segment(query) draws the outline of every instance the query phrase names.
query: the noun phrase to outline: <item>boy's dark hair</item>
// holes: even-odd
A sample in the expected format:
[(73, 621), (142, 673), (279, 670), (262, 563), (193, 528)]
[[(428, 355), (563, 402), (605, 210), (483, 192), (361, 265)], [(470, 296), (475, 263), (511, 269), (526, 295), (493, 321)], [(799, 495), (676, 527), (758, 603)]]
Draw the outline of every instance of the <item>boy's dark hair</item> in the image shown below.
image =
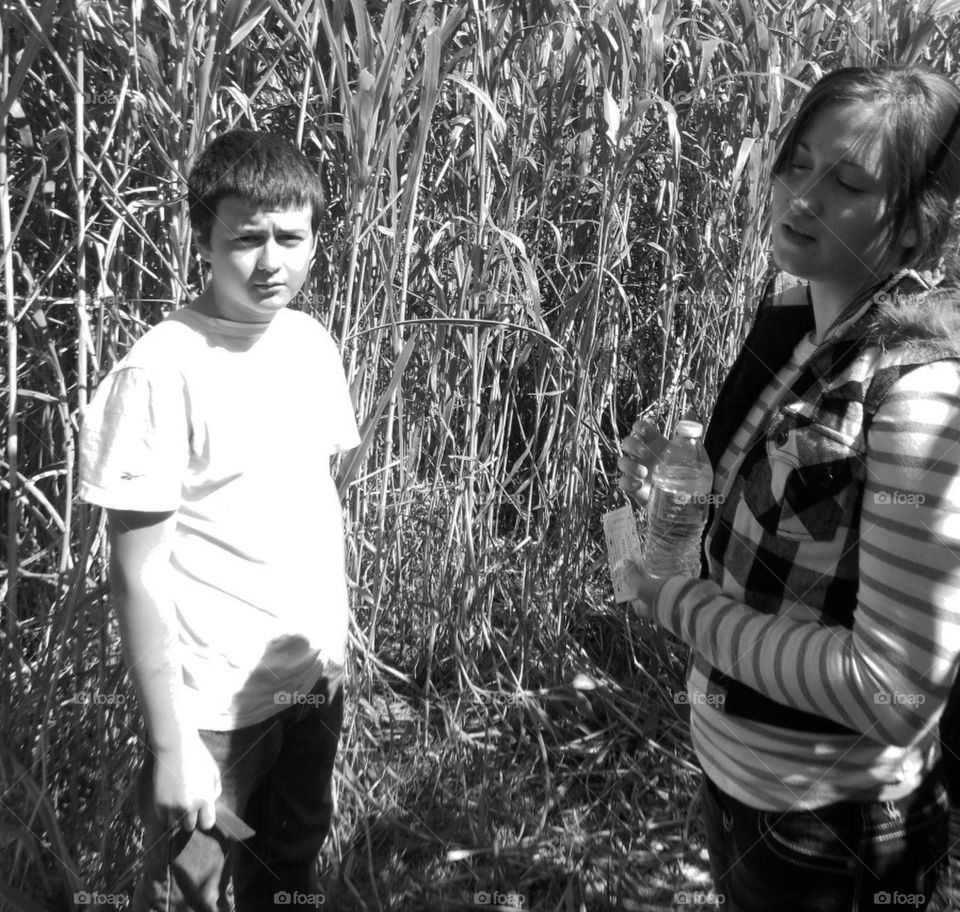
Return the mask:
[(876, 115), (877, 140), (888, 174), (887, 201), (893, 216), (887, 243), (893, 244), (910, 226), (916, 230), (917, 243), (906, 251), (898, 266), (923, 269), (938, 267), (950, 235), (960, 188), (960, 88), (945, 76), (921, 65), (868, 68), (852, 67), (837, 69), (818, 81), (804, 99), (774, 161), (773, 174), (777, 175), (791, 162), (797, 142), (815, 114), (827, 105), (868, 104)]
[(312, 206), (312, 232), (318, 232), (324, 209), (324, 201), (320, 179), (302, 152), (285, 139), (269, 133), (235, 129), (215, 138), (199, 156), (188, 177), (188, 202), (191, 225), (198, 243), (207, 244), (220, 200), (229, 197), (239, 197), (254, 207), (272, 210)]

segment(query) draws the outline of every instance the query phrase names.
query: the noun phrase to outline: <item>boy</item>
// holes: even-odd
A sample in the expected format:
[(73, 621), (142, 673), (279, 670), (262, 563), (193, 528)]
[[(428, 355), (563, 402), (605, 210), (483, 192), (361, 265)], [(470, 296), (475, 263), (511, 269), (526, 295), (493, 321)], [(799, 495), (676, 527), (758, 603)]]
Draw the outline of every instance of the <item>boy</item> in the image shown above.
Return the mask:
[(134, 898), (134, 910), (227, 909), (230, 878), (237, 912), (259, 912), (295, 902), (319, 905), (316, 857), (330, 825), (332, 769), (342, 721), (342, 670), (348, 620), (341, 509), (327, 458), (360, 442), (337, 346), (323, 327), (309, 316), (285, 308), (307, 279), (323, 208), (321, 185), (304, 156), (291, 144), (269, 134), (235, 130), (214, 140), (200, 157), (188, 180), (190, 218), (198, 250), (209, 266), (209, 280), (201, 295), (145, 334), (102, 383), (88, 411), (81, 437), (81, 497), (107, 509), (111, 552), (110, 577), (126, 661), (145, 717), (148, 741), (138, 794), (145, 827), (145, 869)]

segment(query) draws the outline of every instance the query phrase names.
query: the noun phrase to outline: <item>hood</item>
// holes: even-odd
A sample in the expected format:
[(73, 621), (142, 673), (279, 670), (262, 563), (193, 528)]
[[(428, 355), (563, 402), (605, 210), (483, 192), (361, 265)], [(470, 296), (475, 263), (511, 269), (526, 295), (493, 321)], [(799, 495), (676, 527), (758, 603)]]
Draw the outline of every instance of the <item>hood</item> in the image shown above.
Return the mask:
[(885, 296), (863, 319), (860, 324), (867, 341), (885, 351), (898, 348), (907, 361), (923, 354), (923, 360), (935, 360), (960, 357), (960, 288), (942, 288), (908, 293), (895, 293)]

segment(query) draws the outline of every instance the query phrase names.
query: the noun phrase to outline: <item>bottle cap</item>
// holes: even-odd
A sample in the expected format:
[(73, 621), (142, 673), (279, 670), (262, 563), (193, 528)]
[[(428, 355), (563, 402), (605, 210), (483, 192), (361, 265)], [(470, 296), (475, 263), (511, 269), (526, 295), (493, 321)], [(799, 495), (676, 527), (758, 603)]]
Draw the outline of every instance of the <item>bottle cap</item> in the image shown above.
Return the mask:
[(680, 436), (690, 438), (700, 438), (703, 434), (703, 425), (699, 422), (687, 420), (682, 420), (677, 423), (675, 433)]

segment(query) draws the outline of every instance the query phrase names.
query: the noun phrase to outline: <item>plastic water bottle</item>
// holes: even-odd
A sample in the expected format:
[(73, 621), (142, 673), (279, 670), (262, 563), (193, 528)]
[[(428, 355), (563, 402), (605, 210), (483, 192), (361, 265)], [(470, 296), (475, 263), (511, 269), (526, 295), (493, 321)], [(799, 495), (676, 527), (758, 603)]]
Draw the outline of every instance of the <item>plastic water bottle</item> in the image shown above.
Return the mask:
[(709, 498), (713, 483), (712, 467), (702, 443), (703, 427), (698, 421), (680, 421), (661, 459), (653, 469), (651, 492), (647, 510), (647, 528), (645, 537), (643, 565), (648, 576), (659, 579), (680, 574), (699, 577), (701, 570), (701, 539), (707, 517)]

